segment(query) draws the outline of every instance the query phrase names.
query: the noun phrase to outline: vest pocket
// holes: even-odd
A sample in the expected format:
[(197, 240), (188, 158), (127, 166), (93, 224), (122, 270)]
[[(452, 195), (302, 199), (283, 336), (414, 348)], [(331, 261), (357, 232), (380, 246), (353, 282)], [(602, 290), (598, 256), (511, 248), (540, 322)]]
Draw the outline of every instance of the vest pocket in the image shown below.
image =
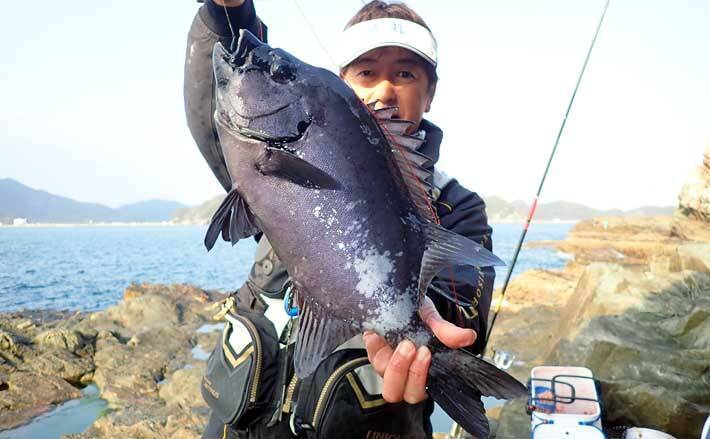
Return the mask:
[(426, 402), (412, 405), (406, 403), (390, 404), (383, 400), (379, 389), (374, 390), (372, 383), (379, 379), (369, 362), (364, 349), (343, 349), (334, 353), (320, 364), (313, 375), (304, 379), (298, 386), (294, 419), (296, 430), (311, 439), (377, 438), (382, 437), (405, 439), (422, 439), (430, 436), (425, 432), (429, 414), (425, 412)]
[(207, 368), (201, 384), (201, 393), (208, 405), (224, 424), (228, 424), (237, 429), (246, 428), (263, 410), (272, 400), (276, 378), (276, 365), (279, 345), (273, 324), (260, 314), (245, 312), (235, 313), (231, 311), (225, 315), (226, 321), (221, 337), (207, 362)]

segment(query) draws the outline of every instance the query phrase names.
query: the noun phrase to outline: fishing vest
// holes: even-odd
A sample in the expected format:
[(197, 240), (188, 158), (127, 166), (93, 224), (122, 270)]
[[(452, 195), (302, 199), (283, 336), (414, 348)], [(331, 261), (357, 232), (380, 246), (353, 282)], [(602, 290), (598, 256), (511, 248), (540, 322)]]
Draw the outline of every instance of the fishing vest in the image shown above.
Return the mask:
[[(251, 439), (290, 438), (420, 439), (433, 437), (430, 419), (434, 406), (432, 399), (414, 405), (403, 402), (391, 405), (382, 398), (382, 380), (369, 363), (361, 335), (357, 336), (340, 346), (322, 362), (311, 376), (301, 380), (293, 372), (293, 358), (297, 319), (292, 320), (290, 334), (282, 303), (289, 281), (288, 272), (263, 234), (256, 249), (255, 260), (246, 283), (226, 300), (220, 313), (226, 320), (222, 336), (210, 356), (201, 386), (202, 394), (211, 409), (211, 416), (203, 435), (204, 439), (229, 438)], [(442, 190), (453, 180), (448, 175), (435, 169), (433, 175), (434, 198), (438, 200)]]
[[(262, 237), (257, 248), (256, 257), (247, 283), (223, 302), (220, 313), (226, 322), (220, 338), (209, 358), (201, 386), (202, 395), (211, 410), (211, 417), (202, 437), (206, 439), (227, 438), (296, 438), (423, 439), (433, 436), (429, 418), (434, 404), (429, 400), (414, 405), (404, 402), (390, 405), (382, 397), (382, 379), (369, 363), (361, 335), (353, 338), (340, 346), (320, 364), (313, 374), (300, 380), (293, 371), (293, 357), (297, 318), (278, 329), (268, 317), (270, 308), (278, 314), (285, 315), (280, 303), (289, 277), (266, 238)], [(279, 327), (284, 319), (274, 319)]]

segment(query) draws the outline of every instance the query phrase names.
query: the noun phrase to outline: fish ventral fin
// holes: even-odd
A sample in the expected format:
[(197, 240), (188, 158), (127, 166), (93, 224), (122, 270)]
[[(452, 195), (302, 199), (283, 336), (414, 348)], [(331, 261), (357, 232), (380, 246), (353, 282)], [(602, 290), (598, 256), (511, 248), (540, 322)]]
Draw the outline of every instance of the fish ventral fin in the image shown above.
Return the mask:
[(427, 241), (427, 245), (423, 255), (419, 281), (419, 292), (423, 295), (434, 277), (445, 267), (465, 265), (477, 267), (498, 266), (506, 265), (503, 261), (481, 245), (463, 236), (450, 231), (433, 222), (424, 225)]
[(294, 366), (296, 374), (299, 378), (304, 378), (312, 374), (320, 363), (340, 345), (362, 331), (361, 329), (349, 322), (331, 316), (323, 306), (311, 300), (306, 299), (300, 306), (297, 340), (294, 355)]
[(303, 187), (314, 189), (327, 189), (336, 190), (341, 188), (340, 184), (326, 172), (304, 160), (296, 155), (286, 150), (273, 147), (266, 147), (258, 156), (255, 163), (256, 169), (264, 175), (272, 176), (285, 179)]
[(239, 240), (256, 234), (261, 231), (256, 222), (255, 218), (252, 213), (247, 204), (234, 187), (227, 195), (213, 215), (204, 240), (204, 244), (208, 251), (212, 249), (221, 231), (224, 241), (231, 241), (232, 245), (236, 244)]

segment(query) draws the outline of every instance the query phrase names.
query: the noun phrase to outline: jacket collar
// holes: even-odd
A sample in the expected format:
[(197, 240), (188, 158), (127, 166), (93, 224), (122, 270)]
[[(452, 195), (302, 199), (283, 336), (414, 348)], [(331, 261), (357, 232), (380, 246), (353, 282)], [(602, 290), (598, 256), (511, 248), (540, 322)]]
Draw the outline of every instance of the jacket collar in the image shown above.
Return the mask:
[(438, 162), (440, 147), (443, 137), (443, 131), (437, 126), (425, 119), (422, 119), (419, 128), (425, 131), (425, 143), (419, 148), (419, 152), (423, 153), (431, 159), (431, 167)]

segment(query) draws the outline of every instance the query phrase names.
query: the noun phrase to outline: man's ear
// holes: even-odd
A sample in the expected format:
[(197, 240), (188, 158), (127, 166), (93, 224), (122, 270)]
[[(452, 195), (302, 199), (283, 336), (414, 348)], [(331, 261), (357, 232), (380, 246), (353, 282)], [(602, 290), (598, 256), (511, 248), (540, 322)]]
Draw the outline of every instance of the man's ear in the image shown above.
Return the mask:
[(424, 111), (425, 113), (430, 111), (431, 106), (433, 99), (435, 95), (437, 83), (435, 81), (432, 85), (431, 83), (429, 87), (425, 110)]

